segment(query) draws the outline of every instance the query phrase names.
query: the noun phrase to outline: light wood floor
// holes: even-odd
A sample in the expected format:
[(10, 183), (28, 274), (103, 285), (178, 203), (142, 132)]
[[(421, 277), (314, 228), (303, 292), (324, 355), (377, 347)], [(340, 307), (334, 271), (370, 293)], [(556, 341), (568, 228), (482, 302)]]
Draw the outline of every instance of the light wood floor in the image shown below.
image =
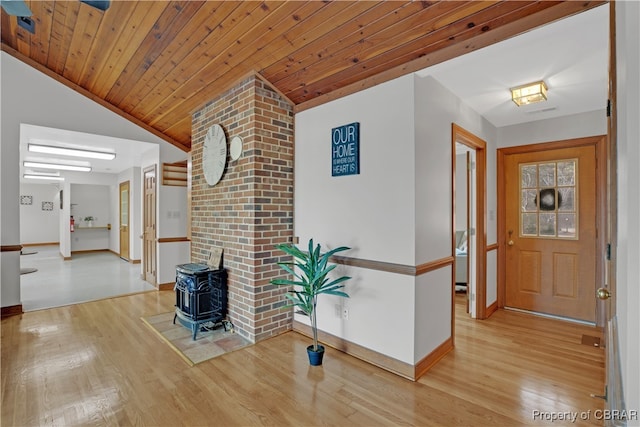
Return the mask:
[[(568, 425), (572, 423), (533, 419), (533, 411), (584, 413), (602, 408), (602, 401), (589, 397), (589, 393), (602, 393), (604, 373), (603, 350), (579, 343), (583, 334), (596, 335), (595, 329), (501, 310), (485, 321), (472, 321), (459, 309), (456, 324), (456, 348), (417, 382), (411, 382), (330, 348), (321, 367), (309, 367), (305, 350), (310, 339), (292, 332), (191, 367), (145, 326), (139, 317), (172, 310), (174, 301), (173, 291), (128, 296), (28, 313), (1, 321), (1, 426), (68, 425), (123, 425), (154, 426), (201, 425), (220, 426), (291, 425), (384, 426), (407, 425), (423, 426), (548, 425)], [(592, 414), (588, 421), (577, 420), (576, 425), (602, 425)]]

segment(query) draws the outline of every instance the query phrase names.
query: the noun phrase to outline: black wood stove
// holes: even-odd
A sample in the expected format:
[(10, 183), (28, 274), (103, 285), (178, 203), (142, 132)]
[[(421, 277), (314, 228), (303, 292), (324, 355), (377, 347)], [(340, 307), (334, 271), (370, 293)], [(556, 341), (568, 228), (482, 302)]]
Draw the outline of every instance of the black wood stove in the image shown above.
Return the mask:
[(205, 264), (190, 263), (176, 266), (176, 282), (174, 288), (176, 295), (176, 308), (173, 323), (177, 320), (184, 326), (190, 328), (192, 332), (192, 339), (195, 340), (198, 330), (206, 323), (222, 323), (226, 327), (224, 322), (227, 312), (227, 274), (224, 269), (212, 270)]

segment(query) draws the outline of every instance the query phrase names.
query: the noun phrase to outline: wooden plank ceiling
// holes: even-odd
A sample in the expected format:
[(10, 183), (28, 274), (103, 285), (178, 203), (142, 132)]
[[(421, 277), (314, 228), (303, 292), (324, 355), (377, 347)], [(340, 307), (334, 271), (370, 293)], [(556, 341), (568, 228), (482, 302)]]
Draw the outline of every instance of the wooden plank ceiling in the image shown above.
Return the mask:
[(35, 21), (35, 35), (17, 26), (17, 20), (2, 11), (1, 24), (2, 49), (146, 128), (186, 151), (191, 147), (191, 113), (254, 71), (268, 81), (300, 110), (491, 44), (541, 25), (600, 5), (602, 1), (336, 1), (112, 1), (109, 10), (103, 12), (79, 1), (28, 1)]

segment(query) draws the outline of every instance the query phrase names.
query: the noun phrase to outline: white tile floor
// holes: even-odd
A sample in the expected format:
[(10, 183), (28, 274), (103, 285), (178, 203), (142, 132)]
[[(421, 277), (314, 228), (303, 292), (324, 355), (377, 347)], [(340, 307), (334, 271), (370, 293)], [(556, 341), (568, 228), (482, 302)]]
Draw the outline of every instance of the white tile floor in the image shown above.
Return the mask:
[(155, 290), (153, 286), (140, 278), (141, 272), (141, 265), (127, 262), (110, 252), (97, 252), (73, 254), (71, 260), (64, 261), (60, 255), (58, 245), (25, 247), (24, 252), (38, 251), (31, 255), (21, 255), (21, 268), (27, 268), (32, 267), (37, 268), (37, 272), (21, 275), (21, 300), (24, 312), (73, 304), (133, 293)]

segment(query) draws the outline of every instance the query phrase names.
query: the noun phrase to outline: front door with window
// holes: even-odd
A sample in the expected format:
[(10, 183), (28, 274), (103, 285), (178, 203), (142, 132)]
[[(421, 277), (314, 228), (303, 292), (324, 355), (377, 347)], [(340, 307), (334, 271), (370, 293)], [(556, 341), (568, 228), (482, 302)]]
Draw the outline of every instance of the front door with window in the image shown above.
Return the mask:
[(506, 227), (505, 266), (505, 306), (591, 322), (596, 320), (595, 290), (596, 286), (597, 244), (596, 237), (597, 205), (596, 148), (594, 144), (569, 148), (511, 154), (504, 157), (504, 173), (506, 197), (505, 222)]

